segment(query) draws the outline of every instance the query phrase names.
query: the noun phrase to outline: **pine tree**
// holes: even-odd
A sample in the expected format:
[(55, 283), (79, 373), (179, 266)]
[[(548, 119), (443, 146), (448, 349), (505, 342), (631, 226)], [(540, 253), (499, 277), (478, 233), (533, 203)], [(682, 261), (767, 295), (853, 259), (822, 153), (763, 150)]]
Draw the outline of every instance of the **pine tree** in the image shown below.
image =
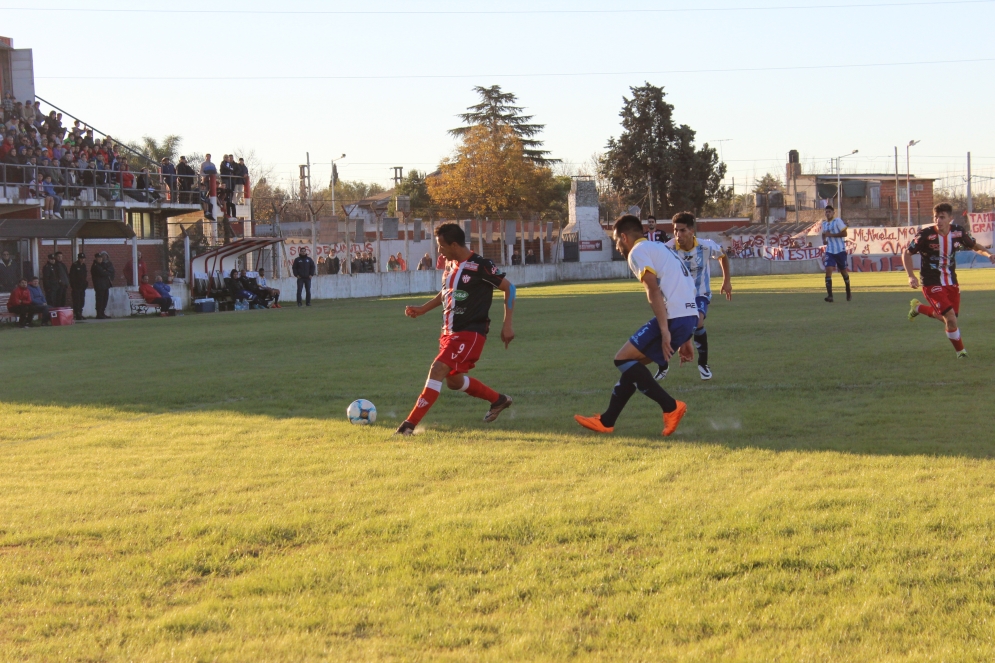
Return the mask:
[(478, 85), (474, 89), (481, 97), (481, 103), (467, 108), (467, 112), (457, 116), (468, 125), (450, 130), (450, 134), (462, 138), (475, 126), (485, 126), (493, 133), (501, 126), (510, 127), (521, 143), (525, 158), (538, 165), (547, 165), (560, 162), (560, 160), (547, 158), (550, 152), (542, 149), (543, 141), (534, 138), (543, 131), (545, 125), (532, 123), (534, 116), (523, 114), (524, 107), (514, 105), (518, 96), (509, 92), (503, 92), (500, 86), (495, 85), (487, 88)]
[(653, 206), (657, 216), (664, 218), (674, 213), (686, 210), (699, 214), (706, 204), (719, 194), (726, 167), (719, 159), (717, 151), (706, 143), (700, 149), (694, 145), (695, 133), (688, 125), (676, 125), (673, 118), (674, 106), (666, 102), (664, 89), (647, 83), (643, 86), (630, 88), (633, 98), (624, 98), (621, 113), (623, 131), (618, 139), (610, 138), (600, 164), (602, 175), (614, 189), (634, 204), (647, 200), (650, 183), (652, 187)]

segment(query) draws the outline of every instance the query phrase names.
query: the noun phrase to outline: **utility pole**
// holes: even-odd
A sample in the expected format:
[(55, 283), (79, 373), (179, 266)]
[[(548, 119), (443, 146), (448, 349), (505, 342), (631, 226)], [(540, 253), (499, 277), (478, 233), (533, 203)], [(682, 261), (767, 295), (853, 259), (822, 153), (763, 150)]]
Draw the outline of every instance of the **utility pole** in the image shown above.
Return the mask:
[[(331, 197), (332, 215), (334, 220), (335, 238), (337, 243), (338, 215), (335, 203), (335, 190), (338, 180), (338, 172), (335, 162), (347, 156), (344, 152), (338, 159), (331, 159), (331, 170), (330, 181)], [(340, 265), (340, 273), (347, 273), (348, 271), (345, 266), (349, 261), (349, 247), (347, 241), (343, 265)], [(346, 233), (348, 237), (348, 217), (345, 222), (346, 224)], [(335, 257), (334, 253), (329, 258)]]
[[(395, 190), (395, 210), (399, 217), (400, 222), (405, 234), (404, 254), (405, 264), (409, 261), (409, 232), (407, 226), (407, 219), (408, 215), (401, 210), (397, 198), (397, 189), (403, 180), (403, 167), (393, 167), (394, 174), (393, 178)], [(409, 266), (406, 264), (405, 267)]]
[(967, 187), (966, 191), (967, 199), (967, 213), (973, 213), (972, 184), (971, 163), (971, 153), (967, 152)]
[(651, 179), (648, 179), (648, 195), (650, 212), (650, 216), (653, 216), (655, 219), (655, 208), (653, 192), (653, 183)]
[(308, 204), (312, 230), (312, 237), (311, 258), (317, 262), (317, 253), (316, 249), (317, 235), (316, 219), (313, 207), (313, 193), (311, 179), (311, 167), (309, 153), (306, 153), (307, 159), (307, 182)]
[(895, 193), (896, 215), (896, 224), (900, 225), (900, 213), (899, 188), (899, 173), (898, 150), (897, 145), (894, 148), (895, 172)]
[(842, 202), (843, 194), (841, 182), (841, 159), (845, 156), (849, 156), (858, 153), (859, 150), (854, 149), (850, 154), (840, 156), (836, 158), (837, 182), (838, 186), (837, 195), (838, 206), (837, 204), (836, 216), (842, 219)]
[(910, 175), (910, 148), (916, 145), (921, 141), (913, 140), (907, 144), (907, 185), (906, 189), (907, 193), (907, 225), (911, 227), (911, 199), (912, 195), (910, 183), (911, 182)]

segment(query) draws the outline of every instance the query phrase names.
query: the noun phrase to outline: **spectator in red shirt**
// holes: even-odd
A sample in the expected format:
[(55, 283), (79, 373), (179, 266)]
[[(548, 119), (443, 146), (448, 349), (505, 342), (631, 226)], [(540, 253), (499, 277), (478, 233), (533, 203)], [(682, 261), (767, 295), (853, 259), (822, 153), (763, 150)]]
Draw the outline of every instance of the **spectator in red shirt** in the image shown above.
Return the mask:
[(8, 301), (8, 311), (19, 316), (18, 326), (23, 328), (29, 326), (35, 314), (39, 314), (43, 325), (48, 323), (47, 316), (49, 308), (46, 303), (40, 289), (37, 277), (31, 279), (32, 288), (38, 293), (34, 296), (38, 301), (34, 302), (32, 296), (32, 289), (28, 287), (28, 280), (23, 278), (19, 280), (18, 285), (12, 292)]
[(162, 296), (149, 282), (149, 277), (146, 275), (141, 278), (141, 284), (139, 287), (139, 293), (148, 304), (159, 306), (162, 315), (169, 315), (173, 303), (171, 298)]
[(135, 176), (128, 169), (126, 164), (121, 164), (120, 169), (121, 174), (120, 178), (123, 189), (135, 189)]
[[(138, 254), (138, 275), (139, 283), (143, 283), (148, 273), (147, 267), (142, 258), (142, 254), (139, 250)], [(133, 262), (129, 259), (124, 268), (124, 273), (128, 287), (133, 286), (132, 277), (133, 279)]]

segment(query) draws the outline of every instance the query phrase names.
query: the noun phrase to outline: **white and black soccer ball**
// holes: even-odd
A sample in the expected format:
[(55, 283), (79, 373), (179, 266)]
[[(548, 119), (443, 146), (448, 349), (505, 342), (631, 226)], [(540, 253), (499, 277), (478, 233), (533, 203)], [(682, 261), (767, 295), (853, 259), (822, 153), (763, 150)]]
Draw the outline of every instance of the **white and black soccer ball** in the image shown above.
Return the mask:
[(352, 402), (347, 409), (347, 416), (350, 422), (355, 425), (366, 425), (374, 423), (377, 417), (377, 410), (373, 403), (365, 399), (359, 399)]

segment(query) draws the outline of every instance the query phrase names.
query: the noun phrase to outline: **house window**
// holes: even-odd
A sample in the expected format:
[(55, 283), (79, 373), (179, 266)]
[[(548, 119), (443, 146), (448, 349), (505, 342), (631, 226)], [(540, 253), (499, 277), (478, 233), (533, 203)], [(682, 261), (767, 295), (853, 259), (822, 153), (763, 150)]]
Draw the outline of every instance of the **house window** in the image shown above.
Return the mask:
[(908, 189), (904, 186), (898, 187), (898, 202), (908, 202)]
[(796, 206), (800, 209), (805, 207), (807, 202), (807, 192), (796, 192), (795, 197), (795, 202)]
[(136, 234), (139, 239), (149, 239), (155, 237), (151, 213), (145, 212), (128, 212), (128, 224)]

